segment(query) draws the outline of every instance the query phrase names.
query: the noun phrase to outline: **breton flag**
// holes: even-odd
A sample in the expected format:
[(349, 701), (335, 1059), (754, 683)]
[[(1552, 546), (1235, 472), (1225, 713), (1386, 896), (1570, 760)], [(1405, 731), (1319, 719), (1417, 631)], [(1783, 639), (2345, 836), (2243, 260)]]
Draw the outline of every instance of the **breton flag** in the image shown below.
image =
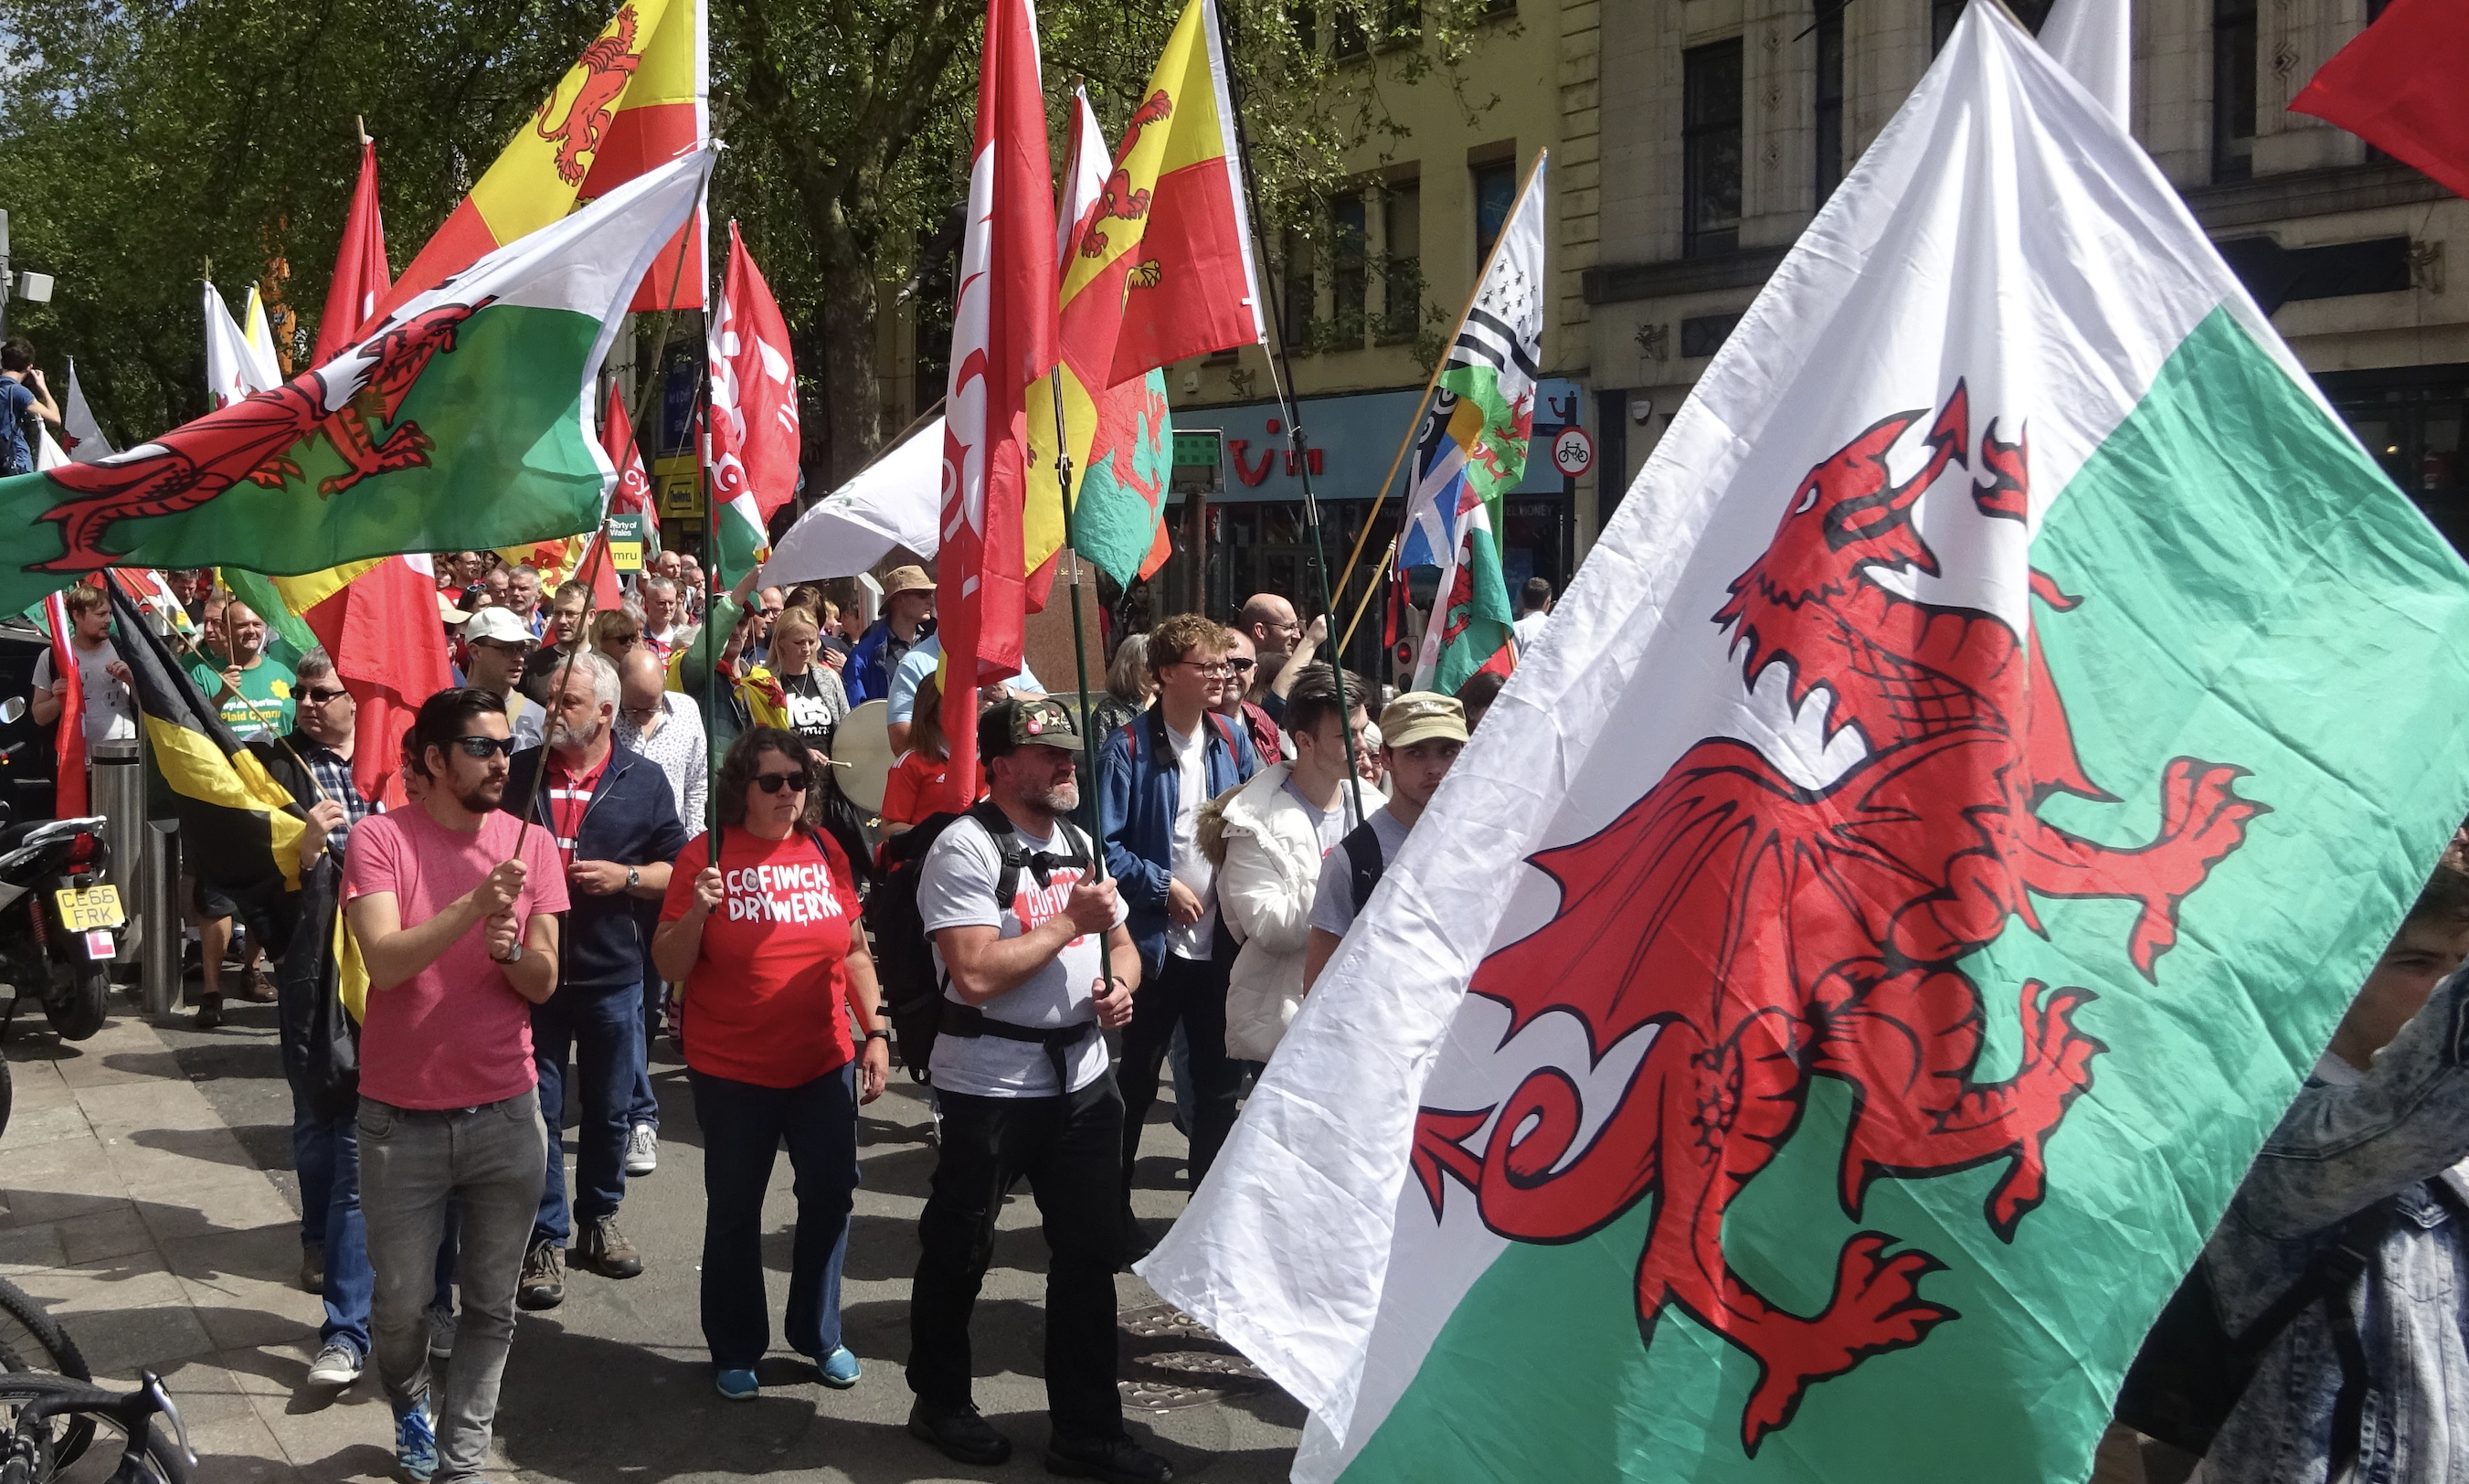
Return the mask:
[(1433, 614), (1416, 661), (1414, 688), (1452, 692), (1510, 646), (1515, 617), (1497, 545), (1506, 494), (1522, 481), (1531, 446), (1548, 285), (1545, 273), (1545, 156), (1540, 154), (1496, 243), (1483, 279), (1460, 325), (1421, 425), (1398, 550), (1398, 573), (1418, 566), (1438, 567), (1442, 573)]
[(1997, 5), (1973, 5), (1910, 98), (1801, 238), (1709, 367), (1300, 1012), (1205, 1186), (1141, 1273), (1312, 1408), (1294, 1473), (1304, 1481), (1689, 1479), (1695, 1484), (2081, 1484), (2129, 1363), (2469, 806), (2469, 569), (2329, 410), (2149, 156)]
[(272, 574), (306, 573), (392, 553), (505, 545), (569, 534), (596, 523), (613, 473), (591, 426), (597, 372), (647, 265), (697, 206), (713, 154), (702, 150), (632, 181), (580, 213), (492, 254), (442, 289), (416, 295), (340, 358), (105, 460), (0, 480), (0, 524), (24, 531), (0, 567), (0, 605), (22, 610), (43, 593), (100, 568), (242, 566)]
[(798, 483), (800, 444), (796, 381), (785, 320), (759, 268), (752, 263), (733, 220), (729, 227), (729, 259), (708, 348), (710, 378), (707, 457), (711, 498), (718, 505), (715, 591), (728, 588), (770, 553), (769, 521), (793, 497)]
[(941, 487), (942, 532), (937, 561), (937, 615), (943, 654), (944, 720), (953, 755), (946, 785), (956, 810), (974, 799), (976, 687), (1019, 673), (1027, 597), (1022, 522), (1028, 437), (1025, 426), (1026, 392), (1055, 364), (1054, 213), (1035, 19), (1030, 0), (988, 0), (966, 221), (954, 321)]
[(94, 463), (115, 452), (103, 432), (80, 383), (75, 362), (72, 357), (68, 363), (68, 382), (66, 397), (62, 404), (62, 445), (71, 462)]
[[(500, 247), (566, 217), (576, 207), (708, 143), (708, 49), (704, 0), (626, 0), (412, 262), (379, 309), (388, 313)], [(649, 265), (629, 309), (702, 308), (706, 265), (704, 216), (700, 208)]]

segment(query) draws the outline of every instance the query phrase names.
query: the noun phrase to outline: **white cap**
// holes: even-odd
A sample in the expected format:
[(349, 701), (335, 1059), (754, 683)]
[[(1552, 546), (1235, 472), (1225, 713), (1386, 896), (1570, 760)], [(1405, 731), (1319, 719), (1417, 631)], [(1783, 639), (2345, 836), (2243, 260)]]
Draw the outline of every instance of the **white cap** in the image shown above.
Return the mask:
[(467, 642), (483, 640), (528, 645), (533, 642), (533, 637), (527, 625), (507, 608), (493, 605), (476, 611), (465, 625), (461, 634)]

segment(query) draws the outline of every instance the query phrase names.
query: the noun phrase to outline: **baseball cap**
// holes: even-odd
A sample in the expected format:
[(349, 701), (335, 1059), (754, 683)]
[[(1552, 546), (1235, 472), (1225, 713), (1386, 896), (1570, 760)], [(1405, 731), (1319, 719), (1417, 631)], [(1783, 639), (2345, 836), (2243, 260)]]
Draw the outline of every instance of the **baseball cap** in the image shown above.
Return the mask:
[(1038, 745), (1077, 752), (1083, 747), (1074, 717), (1065, 706), (1046, 698), (1013, 699), (1000, 703), (981, 713), (979, 725), (980, 754), (988, 758), (1005, 755), (1023, 746)]
[(463, 628), (463, 637), (467, 642), (486, 640), (502, 643), (531, 645), (533, 637), (527, 625), (509, 609), (498, 606), (491, 606), (474, 612)]
[(436, 596), (440, 618), (445, 624), (459, 626), (468, 622), (473, 614), (458, 606), (446, 592), (441, 591)]
[(884, 575), (883, 591), (886, 600), (904, 592), (915, 591), (934, 591), (937, 586), (921, 566), (906, 565), (893, 568)]
[(1397, 748), (1427, 740), (1447, 739), (1463, 743), (1468, 740), (1463, 705), (1454, 698), (1434, 692), (1411, 691), (1399, 695), (1382, 709), (1378, 722), (1384, 747)]

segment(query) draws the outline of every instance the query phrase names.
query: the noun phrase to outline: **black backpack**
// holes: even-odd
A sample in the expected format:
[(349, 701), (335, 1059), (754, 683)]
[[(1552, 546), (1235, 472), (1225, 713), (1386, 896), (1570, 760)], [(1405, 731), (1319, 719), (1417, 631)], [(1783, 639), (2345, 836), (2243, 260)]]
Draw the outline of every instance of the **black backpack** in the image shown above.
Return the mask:
[[(995, 894), (999, 907), (1009, 911), (1029, 860), (1010, 821), (992, 800), (981, 800), (966, 811), (938, 813), (886, 842), (881, 850), (880, 878), (865, 907), (884, 1005), (893, 1028), (899, 1057), (915, 1081), (927, 1081), (929, 1060), (943, 1016), (945, 980), (937, 971), (917, 901), (918, 884), (928, 852), (948, 827), (964, 818), (976, 820), (994, 842), (1002, 863)], [(1077, 829), (1066, 828), (1071, 861), (1085, 870), (1090, 863)]]
[(2334, 1412), (2330, 1476), (2339, 1477), (2356, 1454), (2368, 1371), (2347, 1298), (2394, 1219), (2388, 1199), (2352, 1216), (2310, 1263), (2298, 1280), (2239, 1335), (2227, 1333), (2205, 1268), (2200, 1258), (2165, 1306), (2130, 1368), (2113, 1409), (2116, 1421), (2189, 1453), (2204, 1455), (2246, 1391), (2273, 1342), (2305, 1310), (2319, 1302), (2327, 1307), (2331, 1337), (2344, 1373)]
[(1340, 843), (1350, 867), (1350, 887), (1354, 913), (1358, 916), (1364, 911), (1372, 894), (1384, 874), (1386, 862), (1383, 856), (1378, 837), (1368, 819), (1346, 835)]

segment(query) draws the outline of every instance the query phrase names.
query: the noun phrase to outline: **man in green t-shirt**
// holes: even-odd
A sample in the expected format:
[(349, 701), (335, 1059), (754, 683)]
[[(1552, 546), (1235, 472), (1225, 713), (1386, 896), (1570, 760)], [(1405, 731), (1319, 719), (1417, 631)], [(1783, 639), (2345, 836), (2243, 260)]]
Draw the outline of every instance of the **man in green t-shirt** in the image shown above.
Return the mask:
[(192, 674), (211, 704), (219, 704), (222, 722), (243, 742), (261, 734), (282, 735), (291, 730), (295, 708), (293, 694), (295, 676), (289, 667), (265, 654), (266, 624), (251, 609), (236, 598), (227, 602), (221, 617), (227, 663), (219, 671), (206, 661), (192, 666)]

